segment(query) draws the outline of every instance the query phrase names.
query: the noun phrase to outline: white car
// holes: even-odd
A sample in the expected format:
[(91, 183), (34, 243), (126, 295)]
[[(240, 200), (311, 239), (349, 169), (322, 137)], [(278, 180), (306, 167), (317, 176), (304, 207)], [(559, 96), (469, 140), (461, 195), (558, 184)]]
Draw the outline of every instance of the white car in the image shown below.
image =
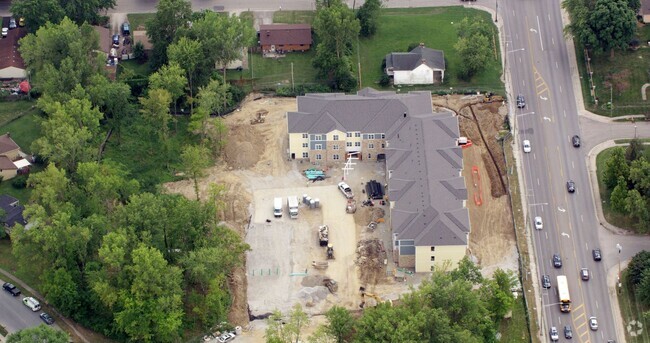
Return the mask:
[(536, 216), (534, 219), (535, 228), (538, 230), (539, 230), (543, 229), (543, 225), (542, 218), (540, 216)]
[(531, 145), (529, 140), (524, 140), (523, 143), (523, 151), (526, 153), (530, 153), (532, 150)]
[(3, 38), (8, 36), (8, 29), (7, 27), (3, 27), (1, 33), (1, 34)]
[(597, 318), (593, 316), (589, 318), (589, 325), (591, 330), (594, 331), (598, 330), (598, 325)]
[(551, 341), (555, 342), (559, 340), (559, 334), (556, 327), (553, 326), (550, 330), (550, 337)]
[(28, 307), (34, 312), (36, 312), (40, 310), (41, 308), (40, 304), (37, 300), (32, 297), (26, 297), (22, 299), (23, 304)]
[(229, 342), (235, 339), (236, 337), (237, 336), (233, 333), (227, 332), (217, 338), (217, 341), (220, 343), (224, 343)]

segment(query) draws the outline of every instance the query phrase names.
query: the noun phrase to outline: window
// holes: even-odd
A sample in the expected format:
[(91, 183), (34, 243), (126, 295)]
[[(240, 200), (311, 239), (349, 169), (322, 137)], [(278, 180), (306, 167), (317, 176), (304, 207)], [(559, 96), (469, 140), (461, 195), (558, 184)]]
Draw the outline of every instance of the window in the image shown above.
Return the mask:
[(352, 147), (352, 142), (346, 142), (346, 147)]
[(430, 249), (431, 252), (434, 252), (435, 250), (435, 246), (431, 246)]
[(339, 135), (333, 135), (333, 139), (334, 141), (338, 141), (339, 139)]
[(314, 138), (314, 140), (323, 140), (323, 139), (322, 135), (315, 135)]
[(308, 152), (303, 152), (302, 155), (303, 158), (308, 158), (309, 156)]
[(315, 144), (315, 150), (322, 150), (322, 144)]
[(375, 135), (373, 134), (368, 134), (368, 138), (366, 139), (375, 139)]
[(322, 155), (320, 154), (316, 154), (316, 160), (321, 160), (322, 159)]
[(361, 142), (356, 142), (354, 143), (355, 147), (360, 147), (361, 146)]
[(302, 138), (305, 139), (309, 138), (308, 137), (308, 134), (304, 133), (306, 134), (302, 134)]
[(346, 132), (346, 137), (349, 138), (353, 137), (352, 136), (352, 133), (348, 132), (347, 134)]
[(369, 149), (374, 149), (374, 144), (373, 143), (369, 143), (368, 146)]
[(337, 144), (338, 145), (333, 145), (333, 150), (339, 150), (339, 145)]
[(308, 143), (303, 143), (302, 146), (304, 148), (308, 148)]
[(372, 154), (368, 154), (368, 159), (372, 159)]
[(333, 156), (333, 160), (339, 160), (339, 155), (338, 154), (334, 154)]
[(385, 148), (385, 143), (381, 143), (381, 148)]
[(431, 260), (432, 262), (435, 261), (435, 256), (431, 256)]
[(361, 137), (361, 133), (359, 132), (355, 132), (355, 137), (357, 138)]
[(385, 139), (385, 134), (381, 134), (381, 139)]

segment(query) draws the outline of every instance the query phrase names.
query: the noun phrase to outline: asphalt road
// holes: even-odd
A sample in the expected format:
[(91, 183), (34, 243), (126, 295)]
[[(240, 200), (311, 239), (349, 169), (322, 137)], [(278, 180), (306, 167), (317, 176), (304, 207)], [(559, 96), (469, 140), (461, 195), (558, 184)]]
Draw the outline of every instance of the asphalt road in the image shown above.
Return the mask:
[[(40, 325), (42, 322), (39, 316), (40, 312), (33, 312), (21, 302), (23, 297), (22, 293), (19, 297), (14, 297), (4, 290), (0, 290), (0, 322), (7, 330), (10, 333), (26, 328)], [(0, 280), (0, 284), (3, 284), (5, 281)]]
[[(593, 261), (591, 250), (599, 246), (598, 231), (599, 227), (592, 199), (585, 158), (588, 149), (572, 147), (571, 140), (572, 135), (581, 135), (580, 124), (572, 82), (570, 65), (562, 30), (562, 22), (559, 3), (554, 2), (523, 0), (506, 0), (499, 12), (505, 23), (505, 34), (507, 67), (511, 74), (512, 92), (523, 94), (527, 100), (527, 107), (516, 111), (516, 141), (531, 140), (532, 153), (522, 154), (522, 166), (529, 217), (542, 216), (544, 223), (544, 230), (535, 230), (532, 234), (539, 276), (545, 274), (551, 276), (552, 288), (548, 290), (541, 289), (541, 300), (543, 307), (543, 339), (549, 341), (548, 329), (552, 326), (557, 327), (563, 340), (562, 329), (565, 325), (571, 325), (574, 336), (573, 340), (579, 342), (605, 342), (609, 339), (617, 339), (608, 290), (604, 263)], [(556, 275), (567, 275), (573, 310), (567, 314), (559, 311)], [(598, 317), (599, 331), (589, 330), (588, 319), (591, 315)], [(556, 253), (562, 256), (563, 268), (553, 268), (552, 256)], [(579, 274), (580, 268), (588, 268), (592, 278), (588, 281), (581, 281)], [(569, 179), (574, 181), (577, 191), (572, 194), (567, 193), (566, 183)]]

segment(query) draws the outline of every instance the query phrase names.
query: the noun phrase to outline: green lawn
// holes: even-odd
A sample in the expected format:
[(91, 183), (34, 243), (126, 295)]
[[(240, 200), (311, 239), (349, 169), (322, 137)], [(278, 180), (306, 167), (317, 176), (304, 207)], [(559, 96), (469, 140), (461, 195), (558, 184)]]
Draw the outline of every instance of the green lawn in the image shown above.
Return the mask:
[[(40, 287), (40, 282), (37, 277), (35, 277), (33, 273), (23, 272), (20, 271), (16, 262), (12, 254), (12, 248), (11, 241), (7, 238), (3, 238), (5, 239), (0, 239), (0, 268), (4, 269), (11, 273), (23, 281), (31, 287), (38, 291)], [(0, 275), (0, 278), (4, 278), (4, 275)]]
[(273, 89), (279, 86), (291, 85), (292, 75), (292, 63), (293, 65), (293, 79), (295, 84), (309, 84), (320, 83), (317, 78), (317, 70), (313, 68), (311, 61), (315, 55), (315, 51), (311, 50), (306, 52), (295, 52), (287, 54), (284, 57), (275, 59), (269, 58), (264, 58), (258, 53), (249, 54), (249, 69), (241, 71), (232, 70), (227, 72), (228, 79), (233, 80), (238, 80), (241, 78), (248, 80), (253, 79), (255, 84), (255, 89)]
[(145, 29), (145, 25), (146, 21), (155, 16), (155, 13), (132, 13), (127, 15), (128, 22), (130, 23), (131, 29), (132, 31)]
[[(650, 47), (647, 43), (650, 38), (650, 25), (638, 28), (638, 38), (641, 44), (639, 50), (616, 51), (614, 58), (610, 59), (610, 53), (598, 54), (590, 54), (591, 60), (591, 68), (593, 72), (593, 81), (595, 88), (595, 95), (599, 100), (598, 106), (595, 105), (594, 98), (590, 91), (590, 84), (583, 47), (576, 43), (576, 55), (581, 77), (583, 95), (586, 109), (595, 113), (606, 116), (618, 116), (636, 114), (644, 114), (650, 111), (650, 102), (642, 100), (641, 93), (642, 84), (650, 82), (650, 75), (648, 71), (650, 67)], [(611, 97), (613, 104), (611, 111), (607, 104)]]
[(28, 101), (23, 100), (19, 101), (0, 102), (0, 127), (4, 126), (13, 120), (23, 115), (30, 113), (36, 113), (38, 110), (33, 107), (37, 104), (33, 101)]
[[(614, 148), (609, 148), (599, 153), (596, 160), (599, 190), (603, 212), (605, 219), (611, 224), (624, 229), (635, 231), (634, 225), (636, 224), (636, 220), (634, 220), (628, 216), (613, 212), (611, 208), (609, 199), (611, 191), (607, 190), (603, 182), (603, 172), (605, 169), (605, 164), (607, 160), (611, 155)], [(650, 147), (644, 149), (644, 154), (646, 159), (650, 159)]]
[(315, 15), (315, 11), (275, 11), (273, 17), (273, 23), (299, 24), (310, 24), (313, 22)]
[(150, 68), (149, 67), (149, 62), (142, 63), (142, 64), (138, 62), (135, 60), (125, 60), (127, 61), (122, 61), (119, 65), (120, 68), (127, 69), (131, 70), (135, 75), (142, 75), (143, 77), (147, 77), (152, 73)]
[[(627, 283), (626, 271), (624, 271), (622, 276), (623, 284), (621, 291), (618, 295), (619, 305), (621, 310), (621, 314), (623, 318), (623, 322), (625, 329), (626, 341), (629, 343), (646, 343), (650, 342), (650, 331), (647, 329), (650, 328), (650, 320), (644, 318), (643, 313), (650, 310), (647, 306), (643, 306), (636, 298), (634, 290), (628, 282)], [(639, 328), (635, 324), (631, 325), (632, 321), (640, 322), (643, 327), (643, 329), (639, 335), (633, 336), (626, 330), (629, 324), (631, 331), (635, 331)]]
[(530, 342), (530, 332), (529, 334), (526, 318), (526, 312), (524, 304), (524, 299), (521, 295), (515, 301), (513, 306), (511, 318), (502, 320), (499, 328), (499, 332), (502, 336), (499, 342), (508, 343)]

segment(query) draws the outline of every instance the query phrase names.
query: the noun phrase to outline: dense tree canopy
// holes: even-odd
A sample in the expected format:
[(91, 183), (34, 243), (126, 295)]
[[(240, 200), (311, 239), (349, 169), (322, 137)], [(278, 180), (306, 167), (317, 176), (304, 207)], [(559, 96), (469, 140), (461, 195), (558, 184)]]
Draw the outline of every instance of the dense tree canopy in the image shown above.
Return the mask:
[(113, 8), (116, 4), (115, 0), (22, 0), (20, 1), (12, 1), (10, 10), (15, 18), (24, 18), (27, 29), (31, 32), (34, 32), (42, 26), (49, 22), (57, 25), (64, 17), (68, 17), (76, 23), (80, 25), (86, 22), (90, 24), (96, 24), (102, 10)]
[(378, 24), (378, 20), (380, 12), (382, 5), (382, 0), (366, 0), (362, 6), (357, 10), (356, 16), (360, 23), (360, 34), (365, 37), (373, 36), (377, 30)]
[(454, 46), (461, 60), (458, 68), (459, 78), (468, 79), (486, 68), (490, 61), (494, 60), (493, 48), (494, 48), (492, 37), (494, 33), (492, 25), (483, 20), (470, 21), (468, 18), (464, 18), (459, 25), (458, 36), (458, 40)]
[(155, 16), (146, 23), (148, 37), (153, 45), (153, 49), (151, 59), (152, 68), (156, 70), (167, 62), (167, 47), (174, 41), (177, 30), (187, 26), (192, 14), (190, 1), (184, 0), (162, 0), (158, 3)]
[(69, 343), (70, 337), (64, 331), (55, 329), (51, 327), (42, 324), (39, 326), (20, 330), (9, 335), (6, 341), (8, 343), (32, 343), (36, 342), (51, 343)]

